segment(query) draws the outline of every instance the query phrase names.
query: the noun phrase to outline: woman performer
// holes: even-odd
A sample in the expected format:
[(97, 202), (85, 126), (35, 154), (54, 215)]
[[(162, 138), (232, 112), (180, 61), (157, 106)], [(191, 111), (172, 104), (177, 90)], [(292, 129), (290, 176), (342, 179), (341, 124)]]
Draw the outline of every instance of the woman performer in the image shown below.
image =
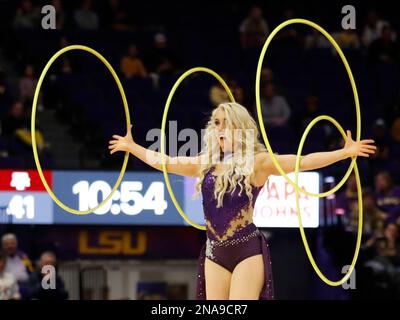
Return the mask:
[[(206, 227), (207, 240), (201, 251), (199, 261), (199, 271), (197, 277), (197, 299), (233, 299), (237, 300), (252, 299), (274, 299), (271, 265), (268, 243), (264, 236), (252, 222), (254, 204), (260, 191), (270, 175), (280, 174), (274, 165), (268, 152), (259, 139), (259, 132), (255, 121), (244, 106), (234, 103), (223, 103), (213, 110), (205, 130), (203, 150), (195, 157), (170, 157), (165, 155), (167, 171), (174, 174), (198, 178), (197, 191), (202, 193)], [(376, 147), (373, 140), (352, 141), (351, 132), (347, 129), (347, 138), (343, 148), (333, 151), (312, 153), (301, 157), (300, 171), (313, 170), (327, 166), (350, 157), (359, 156), (367, 157), (375, 152)], [(147, 149), (134, 142), (129, 129), (125, 137), (113, 135), (114, 140), (109, 141), (110, 154), (119, 151), (127, 151), (158, 170), (162, 170), (161, 153)], [(289, 173), (295, 170), (296, 155), (289, 154), (276, 156), (285, 172)]]

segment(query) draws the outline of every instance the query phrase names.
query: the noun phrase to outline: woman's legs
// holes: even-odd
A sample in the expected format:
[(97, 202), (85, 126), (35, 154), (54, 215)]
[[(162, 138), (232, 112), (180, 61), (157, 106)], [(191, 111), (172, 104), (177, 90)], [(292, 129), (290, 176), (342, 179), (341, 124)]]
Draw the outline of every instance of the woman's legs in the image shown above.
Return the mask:
[(205, 276), (206, 296), (207, 300), (227, 300), (229, 297), (229, 293), (231, 281), (231, 273), (226, 269), (218, 264), (207, 258), (205, 260)]
[(258, 300), (265, 281), (264, 276), (264, 263), (262, 254), (258, 254), (245, 259), (240, 262), (235, 268), (232, 274), (229, 292), (229, 300)]

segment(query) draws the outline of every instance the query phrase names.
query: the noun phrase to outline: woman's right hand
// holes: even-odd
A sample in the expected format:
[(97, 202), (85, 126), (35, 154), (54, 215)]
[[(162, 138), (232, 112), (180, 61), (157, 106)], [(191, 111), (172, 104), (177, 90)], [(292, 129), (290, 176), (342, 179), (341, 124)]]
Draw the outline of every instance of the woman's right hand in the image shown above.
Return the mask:
[(114, 140), (110, 140), (109, 143), (110, 154), (113, 154), (114, 152), (121, 151), (126, 152), (126, 151), (130, 152), (133, 145), (134, 145), (134, 141), (131, 132), (132, 126), (131, 124), (129, 130), (127, 130), (127, 134), (123, 137), (118, 135), (113, 135)]
[[(113, 135), (114, 140), (110, 140), (109, 143), (110, 154), (119, 151), (130, 152), (131, 154), (147, 164), (158, 170), (162, 171), (162, 160), (161, 153), (151, 149), (147, 149), (134, 142), (131, 132), (132, 124), (124, 137), (117, 135)], [(167, 169), (169, 173), (175, 174), (183, 176), (198, 177), (201, 161), (200, 156), (191, 157), (181, 156), (172, 158), (167, 155), (166, 156)]]

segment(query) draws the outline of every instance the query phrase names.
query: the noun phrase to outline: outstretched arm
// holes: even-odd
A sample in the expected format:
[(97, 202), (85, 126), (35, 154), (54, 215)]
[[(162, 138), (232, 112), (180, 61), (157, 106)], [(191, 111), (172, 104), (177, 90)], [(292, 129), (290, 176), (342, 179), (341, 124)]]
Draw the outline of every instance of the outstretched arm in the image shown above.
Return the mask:
[[(373, 140), (369, 139), (356, 142), (352, 139), (350, 130), (347, 130), (347, 138), (344, 148), (333, 151), (323, 152), (317, 152), (302, 156), (300, 163), (300, 171), (314, 170), (328, 166), (334, 163), (351, 157), (358, 156), (369, 157), (369, 154), (375, 153), (376, 147)], [(257, 184), (263, 185), (270, 174), (271, 175), (280, 175), (280, 173), (274, 164), (269, 154), (262, 154), (256, 161), (255, 175), (258, 182)], [(289, 155), (278, 155), (276, 156), (283, 170), (287, 173), (295, 171), (296, 155), (287, 154)]]
[[(131, 130), (128, 130), (126, 135), (124, 137), (117, 135), (113, 135), (114, 140), (110, 140), (109, 143), (110, 155), (118, 151), (129, 152), (142, 161), (156, 169), (162, 171), (162, 154), (156, 151), (144, 148), (135, 142), (132, 137)], [(192, 157), (171, 157), (165, 154), (165, 160), (168, 173), (173, 173), (179, 175), (196, 177), (199, 175), (200, 163), (200, 156)]]

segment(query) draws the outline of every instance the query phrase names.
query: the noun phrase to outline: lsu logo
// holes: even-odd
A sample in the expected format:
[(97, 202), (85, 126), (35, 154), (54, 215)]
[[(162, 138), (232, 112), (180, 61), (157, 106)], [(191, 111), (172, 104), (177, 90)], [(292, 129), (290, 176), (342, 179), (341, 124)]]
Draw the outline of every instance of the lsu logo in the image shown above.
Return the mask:
[(139, 232), (136, 234), (135, 245), (132, 244), (132, 234), (130, 231), (109, 230), (101, 231), (95, 241), (90, 241), (88, 231), (81, 231), (79, 235), (79, 253), (87, 255), (140, 255), (146, 252), (147, 244), (147, 238), (145, 232)]

